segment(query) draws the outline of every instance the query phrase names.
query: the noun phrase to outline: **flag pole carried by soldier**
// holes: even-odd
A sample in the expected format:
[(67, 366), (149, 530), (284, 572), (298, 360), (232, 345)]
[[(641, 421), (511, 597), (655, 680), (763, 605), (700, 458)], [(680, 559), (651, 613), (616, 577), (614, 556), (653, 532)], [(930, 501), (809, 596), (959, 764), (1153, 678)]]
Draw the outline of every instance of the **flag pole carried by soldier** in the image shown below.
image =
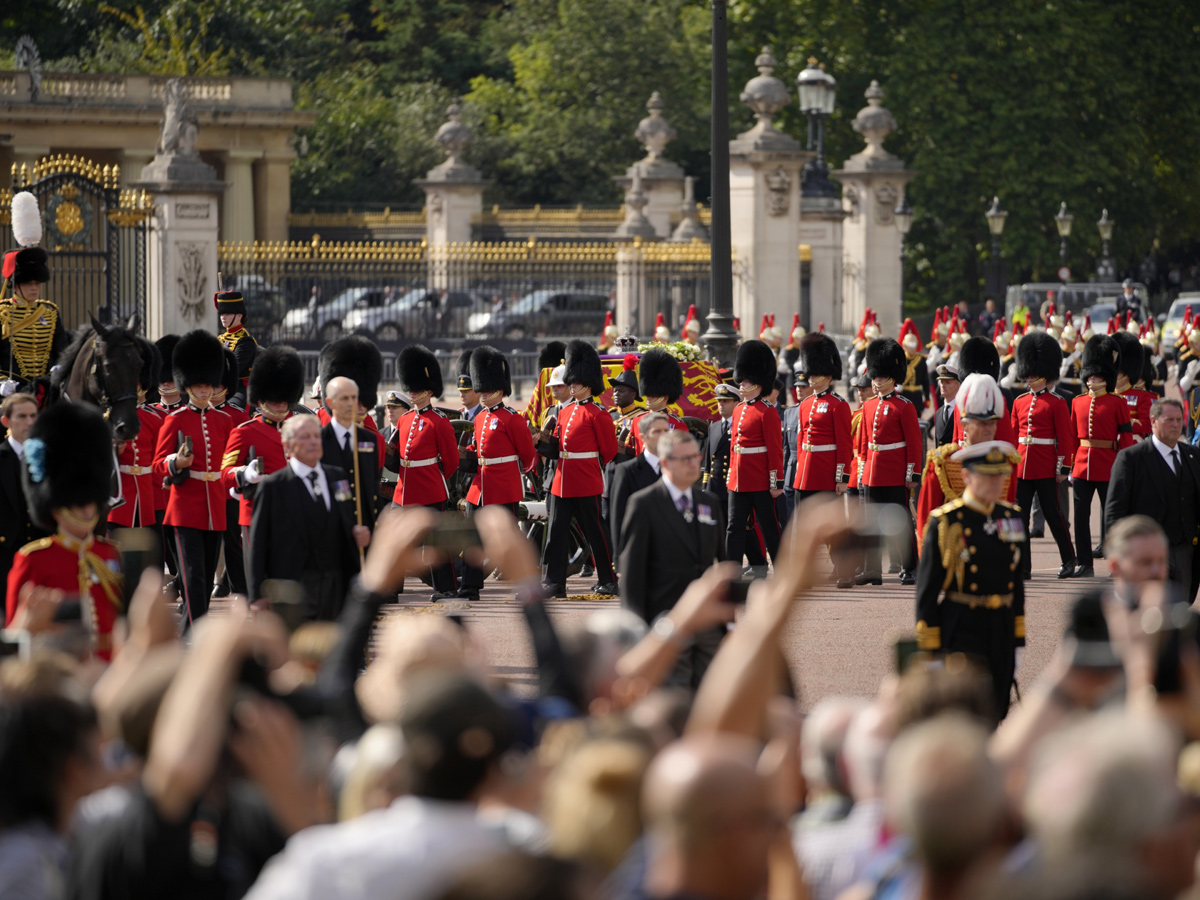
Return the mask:
[[(242, 293), (235, 290), (218, 290), (214, 295), (214, 305), (218, 313), (223, 330), (219, 337), (222, 346), (233, 353), (236, 361), (236, 389), (227, 396), (227, 402), (241, 410), (246, 410), (249, 378), (258, 352), (258, 343), (244, 326), (247, 310)], [(222, 278), (218, 272), (218, 282)]]
[(19, 249), (4, 254), (2, 271), (10, 292), (0, 302), (0, 396), (7, 396), (18, 391), (36, 396), (39, 406), (44, 406), (47, 399), (50, 369), (69, 342), (58, 307), (52, 302), (41, 297), (41, 293), (50, 277), (47, 252), (38, 245), (42, 238), (42, 224), (36, 199), (30, 192), (20, 192), (13, 197), (11, 216), (13, 234)]

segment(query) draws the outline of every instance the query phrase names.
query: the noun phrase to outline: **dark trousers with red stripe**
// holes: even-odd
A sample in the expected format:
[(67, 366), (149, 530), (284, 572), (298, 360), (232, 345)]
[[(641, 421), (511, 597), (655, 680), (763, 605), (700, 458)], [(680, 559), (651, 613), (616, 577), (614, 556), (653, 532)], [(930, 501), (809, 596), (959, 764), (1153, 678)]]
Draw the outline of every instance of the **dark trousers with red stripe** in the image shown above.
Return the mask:
[[(484, 574), (481, 568), (471, 565), (464, 557), (463, 567), (462, 590), (478, 591), (482, 589), (484, 581)], [(481, 507), (467, 502), (466, 507), (466, 514), (468, 519), (472, 518)], [(496, 504), (509, 510), (515, 518), (517, 513), (517, 502), (502, 504)]]
[[(916, 574), (916, 564), (915, 525), (912, 521), (911, 511), (908, 502), (908, 489), (903, 485), (896, 486), (862, 486), (867, 504), (893, 504), (901, 508), (909, 518), (909, 528), (892, 542), (889, 548), (889, 552), (893, 561), (899, 559), (902, 570)], [(873, 575), (882, 573), (882, 547), (867, 551), (864, 567), (864, 573)], [(871, 511), (867, 508), (866, 515), (871, 516)]]
[(611, 551), (604, 523), (600, 513), (600, 495), (562, 498), (552, 494), (548, 498), (548, 531), (542, 558), (543, 577), (546, 582), (558, 586), (566, 586), (567, 551), (572, 518), (578, 522), (588, 543), (599, 585), (605, 585), (615, 582)]
[(775, 500), (768, 491), (737, 491), (729, 490), (728, 495), (729, 518), (727, 523), (726, 546), (727, 558), (741, 566), (745, 554), (746, 530), (752, 513), (761, 532), (767, 553), (773, 563), (776, 559), (780, 541), (780, 528)]
[[(458, 586), (454, 570), (453, 559), (431, 568), (431, 583), (435, 592), (444, 593), (456, 591)], [(434, 504), (425, 504), (426, 508), (441, 512), (445, 512), (445, 501)]]
[(178, 581), (187, 612), (185, 628), (207, 613), (220, 549), (224, 532), (199, 529), (181, 526), (174, 526), (174, 541), (180, 573)]
[(1080, 566), (1092, 566), (1093, 562), (1090, 523), (1093, 496), (1098, 494), (1101, 512), (1100, 521), (1100, 542), (1103, 543), (1106, 531), (1103, 512), (1107, 496), (1109, 481), (1097, 481), (1075, 478), (1073, 482), (1076, 557)]
[[(1059, 495), (1057, 478), (1051, 477), (1032, 480), (1018, 479), (1017, 483), (1016, 502), (1019, 507), (1027, 535), (1029, 531), (1033, 496), (1037, 496), (1046, 522), (1056, 542), (1060, 555), (1060, 561), (1065, 564), (1076, 556), (1072, 547), (1069, 529), (1064, 512), (1059, 505)], [(1029, 573), (1031, 562), (1027, 555), (1024, 563), (1024, 570)]]

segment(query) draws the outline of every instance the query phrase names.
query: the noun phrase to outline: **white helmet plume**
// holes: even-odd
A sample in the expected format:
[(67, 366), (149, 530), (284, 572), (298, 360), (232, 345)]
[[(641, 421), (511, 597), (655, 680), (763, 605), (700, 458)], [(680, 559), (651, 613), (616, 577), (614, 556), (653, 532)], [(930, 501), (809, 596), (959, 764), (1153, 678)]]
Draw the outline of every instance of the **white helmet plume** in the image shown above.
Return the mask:
[(12, 204), (11, 218), (13, 234), (18, 245), (22, 247), (30, 247), (39, 244), (42, 238), (42, 222), (37, 201), (33, 194), (28, 192), (20, 192), (13, 197)]
[(960, 417), (983, 418), (1001, 418), (1005, 413), (1005, 398), (999, 385), (989, 374), (973, 373), (964, 378), (955, 400)]

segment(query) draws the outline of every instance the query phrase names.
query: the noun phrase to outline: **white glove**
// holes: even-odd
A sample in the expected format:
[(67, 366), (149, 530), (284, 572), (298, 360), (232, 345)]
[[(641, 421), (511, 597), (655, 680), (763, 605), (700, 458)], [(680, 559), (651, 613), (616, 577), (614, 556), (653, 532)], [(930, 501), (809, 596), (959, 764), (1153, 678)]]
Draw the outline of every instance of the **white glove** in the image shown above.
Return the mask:
[(231, 499), (236, 501), (241, 499), (235, 488), (229, 488), (228, 494)]
[(7, 397), (15, 393), (18, 386), (17, 382), (11, 379), (7, 379), (0, 383), (0, 397)]
[(242, 480), (244, 484), (251, 485), (258, 483), (264, 477), (261, 471), (260, 460), (256, 458), (242, 470)]
[(1189, 362), (1184, 375), (1179, 381), (1179, 387), (1181, 391), (1186, 392), (1190, 390), (1195, 384), (1197, 377), (1197, 372), (1200, 367), (1200, 359), (1194, 359)]
[(1019, 646), (1015, 648), (1015, 671), (1020, 669), (1023, 656), (1024, 647)]

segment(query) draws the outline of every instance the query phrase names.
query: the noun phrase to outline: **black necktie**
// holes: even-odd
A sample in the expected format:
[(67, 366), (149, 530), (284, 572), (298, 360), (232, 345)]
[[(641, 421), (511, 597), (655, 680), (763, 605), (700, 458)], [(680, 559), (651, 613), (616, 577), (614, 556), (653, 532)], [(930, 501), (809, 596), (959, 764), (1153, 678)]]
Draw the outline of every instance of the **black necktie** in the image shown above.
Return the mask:
[(1172, 468), (1174, 473), (1177, 478), (1180, 476), (1179, 459), (1179, 452), (1177, 448), (1173, 448), (1171, 452), (1172, 464)]
[(318, 474), (316, 470), (311, 470), (306, 477), (310, 483), (314, 501), (323, 506), (324, 504), (322, 493), (318, 480)]
[(345, 459), (349, 460), (351, 457), (351, 443), (349, 430), (347, 430), (344, 437), (343, 448)]

